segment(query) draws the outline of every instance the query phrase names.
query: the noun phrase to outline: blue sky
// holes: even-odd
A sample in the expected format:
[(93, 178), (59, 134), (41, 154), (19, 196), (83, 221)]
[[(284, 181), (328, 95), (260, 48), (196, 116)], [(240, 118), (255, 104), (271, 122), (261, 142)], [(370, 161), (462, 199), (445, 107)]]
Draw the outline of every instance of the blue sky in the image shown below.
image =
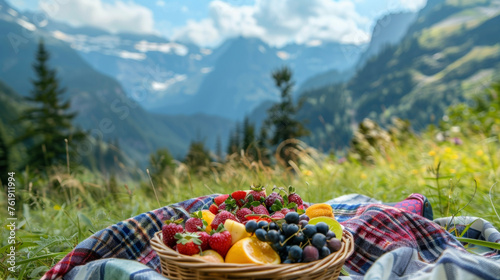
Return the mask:
[(277, 46), (292, 42), (303, 44), (320, 41), (335, 41), (347, 43), (362, 43), (368, 41), (371, 29), (376, 19), (385, 14), (400, 11), (417, 10), (425, 4), (426, 0), (258, 0), (142, 0), (6, 0), (18, 10), (44, 11), (52, 18), (75, 26), (90, 25), (114, 32), (154, 33), (181, 42), (189, 42), (204, 46), (216, 46), (226, 38), (238, 36), (258, 37), (270, 44)]

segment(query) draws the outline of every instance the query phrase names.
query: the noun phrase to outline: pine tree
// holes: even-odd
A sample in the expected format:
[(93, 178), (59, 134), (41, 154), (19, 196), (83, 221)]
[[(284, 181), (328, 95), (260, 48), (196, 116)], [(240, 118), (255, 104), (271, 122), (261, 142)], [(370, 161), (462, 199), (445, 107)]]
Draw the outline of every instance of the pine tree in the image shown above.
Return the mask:
[(185, 159), (185, 163), (192, 168), (196, 168), (201, 167), (208, 166), (210, 162), (210, 156), (209, 152), (205, 147), (204, 143), (201, 141), (195, 141), (190, 144), (190, 145), (188, 153)]
[[(270, 141), (271, 145), (278, 145), (284, 141), (297, 138), (308, 135), (309, 133), (305, 128), (302, 123), (295, 119), (296, 114), (300, 108), (300, 105), (294, 105), (291, 94), (294, 83), (292, 79), (292, 71), (287, 67), (283, 67), (283, 68), (273, 71), (272, 76), (276, 85), (281, 93), (281, 102), (274, 105), (268, 110), (268, 119), (264, 122), (265, 126), (271, 130), (272, 134)], [(287, 166), (289, 160), (295, 160), (294, 155), (291, 151), (291, 149), (295, 148), (295, 144), (290, 143), (281, 150), (279, 156), (285, 163)]]
[(220, 136), (218, 135), (216, 139), (216, 144), (215, 151), (217, 159), (217, 161), (222, 162), (223, 158), (222, 149), (222, 145)]
[(37, 78), (32, 82), (34, 87), (30, 97), (25, 98), (34, 105), (25, 110), (22, 114), (19, 120), (27, 122), (26, 130), (15, 141), (28, 142), (28, 155), (27, 164), (31, 166), (35, 169), (40, 169), (55, 164), (63, 164), (66, 160), (66, 152), (65, 139), (67, 139), (71, 147), (75, 147), (78, 141), (84, 138), (85, 134), (81, 131), (74, 129), (71, 122), (75, 117), (77, 113), (69, 113), (70, 101), (61, 101), (64, 89), (60, 88), (59, 83), (56, 77), (56, 71), (49, 68), (48, 63), (50, 55), (46, 50), (42, 39), (39, 44), (36, 56), (36, 61), (33, 66)]
[(242, 147), (246, 152), (247, 156), (254, 160), (258, 159), (258, 155), (257, 150), (255, 135), (255, 128), (254, 124), (250, 123), (248, 117), (245, 117), (243, 124), (243, 136)]

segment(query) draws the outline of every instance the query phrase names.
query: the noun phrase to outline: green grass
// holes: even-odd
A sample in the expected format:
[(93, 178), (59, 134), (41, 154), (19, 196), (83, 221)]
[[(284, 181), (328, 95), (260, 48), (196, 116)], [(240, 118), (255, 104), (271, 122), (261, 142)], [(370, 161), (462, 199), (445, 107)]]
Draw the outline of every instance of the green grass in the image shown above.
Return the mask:
[[(500, 172), (500, 151), (498, 138), (487, 138), (481, 135), (469, 135), (465, 137), (458, 132), (453, 135), (461, 138), (464, 145), (455, 145), (450, 141), (436, 142), (434, 132), (430, 131), (411, 139), (402, 145), (393, 144), (383, 153), (375, 152), (373, 164), (359, 163), (352, 158), (340, 164), (337, 159), (322, 154), (311, 148), (299, 150), (301, 163), (292, 167), (293, 172), (278, 166), (266, 167), (242, 157), (233, 156), (226, 164), (214, 164), (197, 174), (190, 173), (188, 167), (182, 164), (160, 180), (155, 180), (160, 203), (164, 205), (211, 193), (227, 193), (259, 183), (281, 186), (293, 185), (307, 202), (321, 202), (344, 194), (359, 193), (388, 202), (399, 201), (416, 192), (426, 195), (432, 203), (436, 217), (456, 215), (470, 215), (484, 218), (499, 226), (500, 220), (496, 215), (488, 194), (491, 187), (498, 181)], [(144, 177), (137, 181), (122, 182), (118, 179), (116, 184), (100, 175), (77, 169), (68, 175), (65, 167), (58, 168), (54, 167), (48, 176), (39, 176), (25, 172), (16, 174), (17, 194), (20, 199), (16, 206), (19, 228), (16, 233), (19, 266), (15, 275), (0, 271), (0, 278), (14, 277), (24, 279), (38, 278), (80, 242), (98, 230), (133, 216), (159, 207), (148, 178)], [(3, 228), (0, 253), (6, 253), (8, 231)], [(2, 194), (1, 214), (6, 217), (5, 194)], [(500, 205), (500, 199), (498, 195), (492, 195), (493, 205)], [(436, 169), (440, 163), (438, 179), (430, 169)], [(461, 212), (455, 212), (471, 201)], [(477, 181), (477, 192), (472, 200), (475, 187)], [(4, 260), (1, 264), (6, 268)], [(498, 192), (499, 186), (494, 191)]]

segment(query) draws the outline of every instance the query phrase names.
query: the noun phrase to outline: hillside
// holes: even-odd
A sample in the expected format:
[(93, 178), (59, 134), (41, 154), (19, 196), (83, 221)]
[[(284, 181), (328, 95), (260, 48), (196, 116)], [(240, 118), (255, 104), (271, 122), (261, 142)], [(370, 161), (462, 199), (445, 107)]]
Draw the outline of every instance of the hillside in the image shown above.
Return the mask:
[[(500, 26), (500, 1), (449, 1), (429, 1), (426, 7), (419, 12), (415, 20), (399, 44), (385, 48), (374, 58), (367, 61), (345, 85), (336, 88), (326, 87), (303, 94), (308, 101), (301, 113), (301, 117), (309, 121), (309, 128), (313, 131), (324, 131), (322, 137), (316, 135), (308, 139), (310, 144), (319, 146), (327, 150), (335, 146), (327, 145), (327, 139), (342, 139), (339, 144), (347, 144), (351, 135), (350, 128), (367, 117), (374, 119), (386, 126), (394, 116), (410, 120), (415, 129), (420, 129), (441, 119), (449, 105), (463, 100), (469, 95), (482, 92), (482, 89), (500, 77), (500, 41), (498, 37), (498, 26)], [(346, 108), (339, 108), (339, 100), (348, 100)], [(345, 115), (348, 111), (352, 122), (345, 122), (349, 117)], [(325, 119), (324, 123), (316, 120)], [(333, 127), (326, 131), (325, 127)]]

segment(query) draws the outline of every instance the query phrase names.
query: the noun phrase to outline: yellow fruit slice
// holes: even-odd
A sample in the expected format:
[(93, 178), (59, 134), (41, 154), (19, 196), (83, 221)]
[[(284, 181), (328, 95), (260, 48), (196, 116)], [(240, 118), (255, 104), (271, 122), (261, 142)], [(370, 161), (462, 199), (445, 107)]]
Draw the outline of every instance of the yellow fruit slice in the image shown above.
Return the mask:
[(201, 253), (192, 256), (195, 257), (200, 258), (205, 260), (209, 262), (218, 263), (224, 263), (224, 258), (217, 252), (213, 250), (206, 250)]
[(226, 263), (242, 263), (265, 264), (280, 264), (280, 259), (279, 255), (275, 252), (267, 242), (263, 242), (259, 240), (255, 237), (247, 237), (235, 243), (229, 250), (227, 254), (225, 259)]
[(333, 210), (331, 206), (329, 204), (319, 203), (318, 204), (314, 204), (307, 208), (305, 214), (310, 218), (321, 217), (321, 216), (334, 218)]
[(230, 232), (232, 240), (232, 245), (236, 243), (238, 241), (242, 239), (250, 236), (250, 233), (247, 232), (245, 227), (246, 226), (241, 223), (237, 222), (233, 220), (227, 219), (224, 223), (224, 228), (228, 231)]
[(206, 229), (205, 231), (209, 234), (212, 229), (210, 225), (215, 217), (215, 215), (211, 212), (208, 210), (202, 210), (202, 219), (206, 221), (207, 223)]
[(330, 230), (334, 232), (336, 234), (336, 238), (340, 240), (341, 240), (343, 231), (343, 226), (337, 221), (333, 218), (329, 217), (317, 217), (309, 220), (308, 224), (315, 225), (320, 222), (324, 222), (325, 223), (329, 226)]

